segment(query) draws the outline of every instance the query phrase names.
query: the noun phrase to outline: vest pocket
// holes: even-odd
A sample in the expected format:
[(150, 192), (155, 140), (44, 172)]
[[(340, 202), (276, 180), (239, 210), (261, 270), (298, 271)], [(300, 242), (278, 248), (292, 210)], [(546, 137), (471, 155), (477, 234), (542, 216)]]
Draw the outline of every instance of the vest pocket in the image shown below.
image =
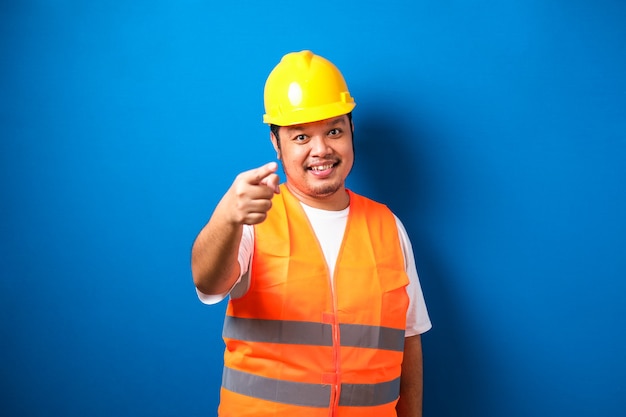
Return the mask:
[(381, 283), (382, 292), (381, 309), (381, 324), (388, 327), (406, 329), (406, 318), (409, 302), (409, 298), (406, 289), (409, 282), (408, 277), (404, 271), (398, 271), (386, 270), (378, 275), (384, 278)]

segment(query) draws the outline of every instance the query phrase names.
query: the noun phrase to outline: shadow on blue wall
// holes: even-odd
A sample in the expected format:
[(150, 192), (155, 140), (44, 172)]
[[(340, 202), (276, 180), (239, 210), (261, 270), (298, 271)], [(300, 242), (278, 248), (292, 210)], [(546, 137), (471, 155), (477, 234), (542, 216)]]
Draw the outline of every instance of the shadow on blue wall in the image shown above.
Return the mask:
[[(357, 187), (356, 191), (385, 204), (401, 219), (411, 239), (422, 286), (433, 328), (423, 336), (425, 379), (425, 415), (454, 415), (460, 402), (476, 410), (479, 406), (480, 369), (476, 369), (476, 364), (480, 362), (466, 341), (469, 337), (463, 311), (455, 298), (446, 259), (432, 244), (430, 237), (432, 232), (428, 222), (432, 211), (437, 209), (441, 195), (447, 191), (439, 189), (433, 178), (432, 163), (427, 150), (419, 142), (436, 142), (435, 134), (422, 127), (420, 121), (414, 120), (410, 123), (398, 113), (392, 114), (383, 99), (377, 107), (368, 106), (368, 113), (355, 115), (355, 164), (349, 182)], [(437, 410), (430, 409), (428, 399), (436, 399)], [(411, 148), (406, 147), (407, 138), (415, 144)], [(451, 403), (448, 398), (455, 398)]]

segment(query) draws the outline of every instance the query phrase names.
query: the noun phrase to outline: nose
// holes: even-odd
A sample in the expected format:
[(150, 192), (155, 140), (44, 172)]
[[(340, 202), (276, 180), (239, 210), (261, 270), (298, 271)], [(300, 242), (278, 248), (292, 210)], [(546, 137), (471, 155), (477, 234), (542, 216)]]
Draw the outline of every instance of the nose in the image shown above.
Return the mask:
[(322, 157), (328, 155), (332, 152), (326, 137), (322, 136), (315, 136), (310, 140), (311, 148), (311, 156), (318, 157)]

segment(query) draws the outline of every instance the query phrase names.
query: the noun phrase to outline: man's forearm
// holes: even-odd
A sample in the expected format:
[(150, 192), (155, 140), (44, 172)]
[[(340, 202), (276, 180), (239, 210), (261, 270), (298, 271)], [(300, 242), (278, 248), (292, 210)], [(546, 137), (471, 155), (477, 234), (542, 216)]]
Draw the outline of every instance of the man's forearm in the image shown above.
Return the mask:
[(423, 368), (421, 338), (420, 335), (405, 338), (404, 356), (403, 358), (399, 400), (396, 406), (397, 417), (422, 417), (423, 387)]
[(218, 212), (219, 206), (212, 218), (199, 234), (192, 248), (192, 272), (194, 283), (199, 290), (206, 294), (213, 294), (222, 293), (229, 290), (234, 283), (239, 272), (237, 260), (237, 256), (242, 226), (236, 227), (220, 220)]

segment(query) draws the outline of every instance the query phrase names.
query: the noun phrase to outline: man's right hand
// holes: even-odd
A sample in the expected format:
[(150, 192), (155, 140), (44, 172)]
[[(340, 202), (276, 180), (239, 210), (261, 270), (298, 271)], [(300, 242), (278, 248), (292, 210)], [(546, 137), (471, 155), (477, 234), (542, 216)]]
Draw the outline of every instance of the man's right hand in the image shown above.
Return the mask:
[(224, 197), (224, 202), (229, 209), (229, 216), (232, 223), (254, 225), (264, 221), (272, 204), (271, 201), (274, 195), (279, 193), (279, 178), (276, 173), (278, 166), (276, 162), (270, 162), (258, 168), (247, 171), (238, 175)]
[(267, 213), (271, 207), (273, 195), (279, 193), (279, 178), (276, 172), (278, 166), (276, 162), (272, 162), (260, 167), (244, 172), (238, 175), (229, 189), (222, 197), (209, 221), (201, 231), (194, 242), (192, 249), (192, 274), (196, 287), (205, 294), (222, 294), (230, 290), (239, 276), (238, 251), (244, 224), (252, 225), (260, 223), (267, 217)]

